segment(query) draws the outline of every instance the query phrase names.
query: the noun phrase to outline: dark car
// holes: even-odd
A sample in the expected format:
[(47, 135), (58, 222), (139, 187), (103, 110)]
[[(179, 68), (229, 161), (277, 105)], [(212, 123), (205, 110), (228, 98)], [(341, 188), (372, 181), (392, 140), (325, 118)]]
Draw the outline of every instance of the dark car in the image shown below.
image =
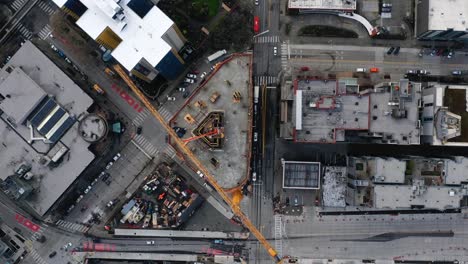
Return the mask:
[(392, 54), (395, 49), (395, 47), (391, 47), (387, 52), (387, 56), (388, 55)]
[(142, 133), (142, 127), (140, 126), (138, 127), (137, 128), (136, 132), (138, 135)]
[(111, 179), (107, 179), (105, 182), (107, 186), (108, 184), (108, 187), (111, 183)]
[(399, 45), (398, 47), (396, 47), (393, 53), (394, 55), (398, 55), (400, 50), (400, 49)]
[(105, 182), (109, 179), (110, 175), (110, 174), (106, 172), (103, 177), (102, 180), (104, 182)]
[(183, 98), (186, 98), (191, 94), (187, 91), (185, 91), (183, 94)]
[(49, 258), (52, 258), (58, 254), (56, 253), (58, 252), (54, 251), (53, 252), (49, 254)]

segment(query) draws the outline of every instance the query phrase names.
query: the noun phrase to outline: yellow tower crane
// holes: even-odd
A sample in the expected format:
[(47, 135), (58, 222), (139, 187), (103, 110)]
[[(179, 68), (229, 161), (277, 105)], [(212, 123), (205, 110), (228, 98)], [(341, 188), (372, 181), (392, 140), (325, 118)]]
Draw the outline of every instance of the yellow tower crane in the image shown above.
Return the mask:
[(262, 234), (254, 225), (247, 216), (243, 213), (238, 204), (234, 203), (228, 195), (202, 163), (198, 159), (187, 146), (176, 134), (172, 128), (167, 124), (163, 118), (155, 108), (148, 100), (120, 66), (117, 64), (113, 66), (115, 70), (126, 83), (164, 128), (168, 134), (172, 137), (173, 141), (188, 159), (205, 175), (205, 179), (212, 185), (223, 199), (231, 208), (233, 212), (243, 224), (256, 238), (263, 246), (271, 257), (278, 263), (282, 263), (282, 260), (275, 249), (271, 245)]

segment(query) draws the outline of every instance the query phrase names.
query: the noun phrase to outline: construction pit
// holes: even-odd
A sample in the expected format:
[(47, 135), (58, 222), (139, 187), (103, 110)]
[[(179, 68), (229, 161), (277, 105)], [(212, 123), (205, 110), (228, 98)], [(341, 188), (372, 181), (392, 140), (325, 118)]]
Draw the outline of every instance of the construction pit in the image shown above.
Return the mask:
[(230, 57), (224, 61), (216, 65), (215, 70), (210, 73), (205, 82), (197, 88), (170, 122), (172, 127), (184, 131), (178, 135), (206, 167), (215, 178), (220, 186), (229, 191), (235, 190), (246, 181), (249, 172), (250, 156), (252, 94), (251, 81), (251, 54), (238, 54)]

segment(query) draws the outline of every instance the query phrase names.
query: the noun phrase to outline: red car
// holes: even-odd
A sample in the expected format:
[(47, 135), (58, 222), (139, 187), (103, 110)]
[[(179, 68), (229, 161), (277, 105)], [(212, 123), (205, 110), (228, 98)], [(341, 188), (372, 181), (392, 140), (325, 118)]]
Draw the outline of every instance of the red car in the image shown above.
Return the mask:
[(255, 33), (258, 33), (260, 29), (260, 21), (258, 16), (255, 16), (254, 19), (254, 24), (253, 28)]
[(309, 67), (305, 66), (304, 66), (299, 69), (302, 71), (309, 71), (310, 70)]

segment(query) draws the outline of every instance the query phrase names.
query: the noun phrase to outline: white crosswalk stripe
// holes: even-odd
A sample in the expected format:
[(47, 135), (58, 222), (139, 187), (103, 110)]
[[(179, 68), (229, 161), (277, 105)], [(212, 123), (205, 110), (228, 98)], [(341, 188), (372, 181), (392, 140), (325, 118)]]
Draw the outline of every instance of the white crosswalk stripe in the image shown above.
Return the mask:
[(38, 239), (43, 235), (44, 229), (42, 226), (37, 232), (35, 232), (31, 235), (31, 239), (33, 240), (37, 240)]
[(257, 43), (276, 43), (280, 42), (279, 36), (258, 36), (260, 37), (256, 37), (254, 42)]
[(159, 107), (158, 112), (160, 113), (164, 120), (168, 121), (172, 118), (173, 114), (166, 109), (162, 106), (163, 107)]
[(176, 156), (176, 151), (174, 149), (171, 145), (167, 145), (164, 151), (165, 154), (171, 158), (174, 158), (175, 154)]
[(52, 31), (52, 29), (49, 24), (46, 24), (41, 30), (38, 34), (40, 38), (40, 39), (45, 40), (49, 35)]
[(137, 115), (132, 121), (135, 126), (140, 126), (145, 120), (146, 119), (150, 112), (147, 108), (144, 108), (144, 110), (137, 114)]
[(36, 251), (34, 248), (30, 248), (29, 250), (29, 254), (30, 253), (32, 257), (35, 262), (35, 263), (40, 264), (48, 264)]
[(17, 29), (18, 27), (18, 30), (25, 39), (30, 40), (32, 37), (33, 33), (21, 24), (18, 24)]
[(140, 147), (149, 155), (154, 156), (159, 152), (157, 148), (147, 140), (144, 136), (140, 135), (136, 135), (133, 140), (137, 143), (139, 147)]
[(82, 224), (67, 222), (69, 221), (59, 220), (56, 223), (56, 225), (62, 228), (66, 229), (83, 233), (87, 232), (90, 228), (89, 227)]
[(286, 44), (282, 44), (281, 47), (281, 64), (283, 69), (286, 71), (289, 65), (288, 60), (288, 45)]
[(25, 3), (26, 2), (28, 1), (26, 0), (15, 0), (11, 5), (12, 8), (16, 11), (20, 9)]
[(276, 85), (277, 79), (277, 77), (275, 76), (255, 76), (254, 80), (256, 85), (260, 85), (264, 84), (269, 85)]
[(51, 15), (55, 13), (57, 9), (55, 9), (49, 5), (49, 4), (42, 1), (40, 1), (38, 5), (46, 14)]

